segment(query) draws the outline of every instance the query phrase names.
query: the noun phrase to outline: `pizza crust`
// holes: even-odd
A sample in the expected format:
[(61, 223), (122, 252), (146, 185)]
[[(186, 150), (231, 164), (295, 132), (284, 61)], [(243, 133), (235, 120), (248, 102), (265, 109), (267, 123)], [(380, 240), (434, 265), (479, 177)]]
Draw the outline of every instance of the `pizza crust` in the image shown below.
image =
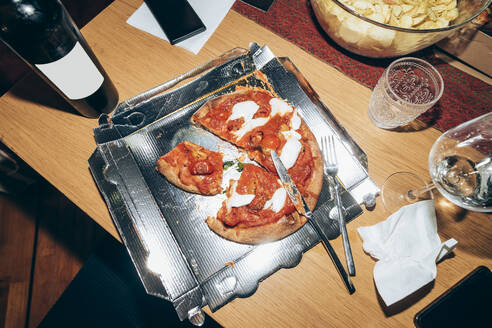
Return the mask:
[(324, 165), (321, 152), (315, 137), (311, 130), (307, 126), (303, 120), (300, 127), (301, 131), (301, 135), (306, 138), (308, 144), (312, 153), (313, 161), (313, 170), (312, 175), (306, 189), (307, 189), (308, 193), (307, 195), (303, 195), (307, 205), (313, 211), (315, 207), (322, 188), (324, 171)]
[(293, 233), (303, 226), (307, 221), (307, 219), (295, 212), (286, 217), (284, 216), (276, 222), (265, 225), (247, 228), (235, 227), (228, 227), (221, 221), (215, 217), (208, 217), (206, 221), (210, 229), (222, 237), (235, 242), (247, 244), (257, 244), (279, 240)]

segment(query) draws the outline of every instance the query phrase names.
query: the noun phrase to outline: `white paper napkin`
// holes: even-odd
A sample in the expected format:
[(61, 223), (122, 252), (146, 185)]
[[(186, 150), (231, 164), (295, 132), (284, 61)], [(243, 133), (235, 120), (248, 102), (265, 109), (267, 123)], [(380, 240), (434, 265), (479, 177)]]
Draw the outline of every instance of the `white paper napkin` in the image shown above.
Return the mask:
[(374, 280), (379, 293), (388, 307), (401, 300), (435, 279), (437, 272), (436, 263), (449, 253), (453, 251), (457, 244), (456, 240), (452, 238), (442, 244), (437, 233), (436, 215), (433, 200), (426, 200), (405, 206), (390, 216), (384, 221), (372, 226), (358, 228), (359, 233), (363, 240), (363, 249), (378, 261), (374, 268)]
[[(235, 2), (235, 0), (188, 0), (190, 4), (201, 19), (206, 27), (206, 31), (198, 34), (177, 44), (175, 44), (187, 50), (197, 54), (219, 25)], [(168, 41), (168, 39), (163, 31), (155, 19), (145, 2), (128, 18), (127, 23), (128, 24), (154, 35), (164, 40)]]

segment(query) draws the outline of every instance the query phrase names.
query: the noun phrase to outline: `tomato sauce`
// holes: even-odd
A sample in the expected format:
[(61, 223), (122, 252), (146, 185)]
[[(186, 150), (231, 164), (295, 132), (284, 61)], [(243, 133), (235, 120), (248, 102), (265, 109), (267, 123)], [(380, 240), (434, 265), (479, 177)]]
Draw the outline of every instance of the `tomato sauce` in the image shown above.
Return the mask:
[(278, 213), (269, 208), (264, 210), (265, 203), (270, 200), (277, 189), (282, 188), (276, 176), (268, 172), (262, 168), (252, 164), (245, 164), (240, 178), (236, 187), (237, 194), (255, 194), (255, 198), (248, 205), (239, 207), (232, 207), (229, 212), (224, 203), (217, 216), (225, 225), (232, 227), (237, 226), (245, 228), (250, 227), (259, 226), (275, 222), (284, 216), (292, 213), (295, 209), (291, 201), (286, 197), (284, 205)]
[(181, 182), (186, 185), (194, 185), (203, 193), (208, 194), (212, 192), (218, 192), (221, 187), (223, 165), (222, 154), (217, 152), (213, 152), (190, 142), (185, 141), (176, 146), (176, 147), (162, 158), (172, 166), (178, 168), (178, 176)]
[(227, 121), (232, 113), (232, 108), (239, 103), (249, 101), (254, 101), (259, 107), (253, 118), (268, 117), (271, 111), (269, 102), (272, 97), (270, 93), (266, 91), (256, 90), (251, 90), (250, 92), (239, 94), (234, 97), (226, 97), (212, 100), (211, 109), (199, 122), (215, 133), (227, 140), (237, 141), (233, 132), (239, 130), (244, 122), (243, 117), (236, 120)]

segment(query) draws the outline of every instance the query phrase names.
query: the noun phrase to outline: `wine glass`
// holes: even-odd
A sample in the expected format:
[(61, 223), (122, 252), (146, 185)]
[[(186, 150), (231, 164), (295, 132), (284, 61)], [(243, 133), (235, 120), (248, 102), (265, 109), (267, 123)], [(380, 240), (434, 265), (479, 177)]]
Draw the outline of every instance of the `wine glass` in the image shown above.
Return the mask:
[(388, 211), (392, 213), (404, 206), (420, 200), (432, 198), (432, 189), (436, 188), (446, 198), (458, 206), (471, 211), (486, 212), (492, 212), (492, 112), (466, 122), (446, 132), (437, 139), (431, 149), (428, 161), (429, 169), (432, 182), (428, 184), (415, 174), (408, 172), (397, 172), (388, 177), (384, 183), (381, 192), (383, 204)]

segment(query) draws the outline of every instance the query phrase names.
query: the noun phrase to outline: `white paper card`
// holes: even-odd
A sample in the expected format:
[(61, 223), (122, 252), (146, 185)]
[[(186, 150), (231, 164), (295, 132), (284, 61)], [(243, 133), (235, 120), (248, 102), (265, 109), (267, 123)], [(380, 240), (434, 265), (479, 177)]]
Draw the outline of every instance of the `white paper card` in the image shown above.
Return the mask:
[[(181, 47), (196, 54), (197, 54), (214, 32), (221, 22), (225, 17), (236, 0), (188, 0), (188, 1), (202, 21), (206, 27), (206, 31), (198, 34), (190, 38), (176, 44)], [(149, 33), (162, 39), (168, 41), (168, 39), (163, 31), (157, 22), (146, 4), (144, 2), (129, 18), (127, 21), (128, 24)]]

